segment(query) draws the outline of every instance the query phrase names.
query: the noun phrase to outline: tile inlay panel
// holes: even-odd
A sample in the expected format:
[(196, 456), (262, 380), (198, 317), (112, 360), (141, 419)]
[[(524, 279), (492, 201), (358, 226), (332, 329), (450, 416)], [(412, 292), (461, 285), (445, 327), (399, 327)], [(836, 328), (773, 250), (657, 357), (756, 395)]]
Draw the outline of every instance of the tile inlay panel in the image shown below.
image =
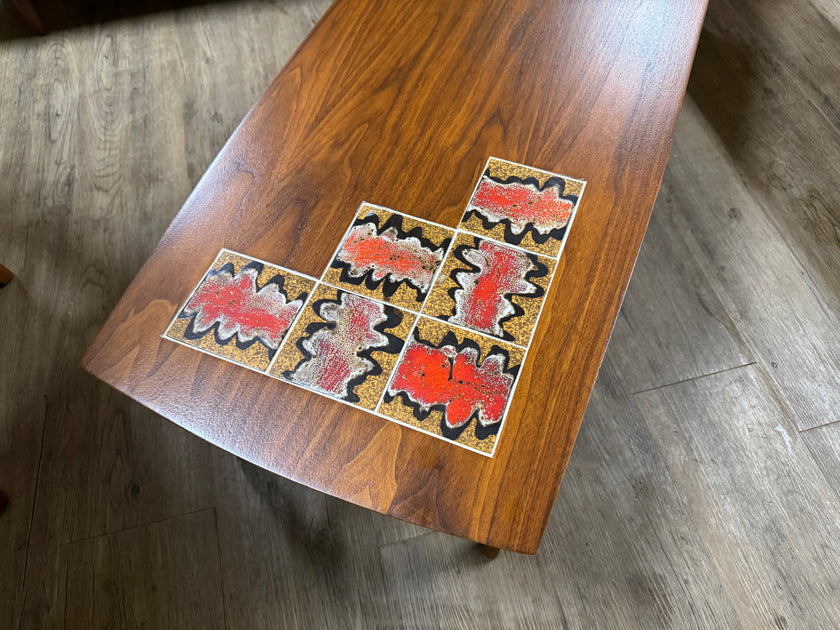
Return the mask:
[(337, 247), (320, 280), (223, 249), (165, 332), (164, 337), (336, 400), (492, 458), (536, 327), (585, 182), (490, 157), (479, 180), (458, 228), (451, 228), (363, 201)]

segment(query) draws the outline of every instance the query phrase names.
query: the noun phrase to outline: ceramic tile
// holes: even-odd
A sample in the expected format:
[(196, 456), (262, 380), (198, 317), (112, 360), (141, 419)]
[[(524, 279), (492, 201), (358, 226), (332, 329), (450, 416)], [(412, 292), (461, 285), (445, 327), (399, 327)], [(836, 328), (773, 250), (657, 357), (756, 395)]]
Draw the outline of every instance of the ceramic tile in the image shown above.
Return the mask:
[(319, 393), (351, 403), (371, 411), (375, 409), (416, 317), (413, 313), (349, 292), (322, 283), (317, 286), (270, 370), (270, 374)]
[(557, 258), (586, 182), (494, 158), (490, 158), (463, 216), (460, 227), (466, 231), (521, 247), (537, 253)]
[(512, 396), (525, 351), (519, 347), (421, 316), (416, 325), (393, 374), (378, 410), (381, 415), (435, 436), (487, 455), (492, 455)]
[(437, 318), (524, 346), (528, 345), (542, 307), (556, 264), (556, 260), (464, 233), (458, 233), (423, 310), (423, 314)]
[(295, 318), (315, 285), (315, 280), (223, 249), (205, 276), (190, 296), (165, 333), (165, 337), (237, 363), (259, 370), (266, 370)]
[(420, 310), (432, 283), (435, 273), (443, 260), (455, 230), (366, 203), (361, 207), (323, 278), (325, 282), (416, 312)]

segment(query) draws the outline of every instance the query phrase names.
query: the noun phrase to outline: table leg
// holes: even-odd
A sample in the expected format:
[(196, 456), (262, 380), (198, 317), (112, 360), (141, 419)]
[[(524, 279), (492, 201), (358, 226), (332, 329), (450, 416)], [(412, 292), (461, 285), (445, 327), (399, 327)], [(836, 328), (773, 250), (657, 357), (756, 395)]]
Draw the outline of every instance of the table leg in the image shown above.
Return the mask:
[(481, 553), (485, 556), (490, 559), (494, 559), (498, 556), (500, 552), (500, 548), (490, 546), (478, 543), (478, 548)]
[(46, 30), (40, 16), (35, 9), (30, 0), (13, 0), (14, 5), (26, 20), (38, 33), (42, 35), (46, 34)]
[(4, 266), (0, 264), (0, 288), (4, 287), (7, 284), (13, 279), (14, 275), (11, 271)]

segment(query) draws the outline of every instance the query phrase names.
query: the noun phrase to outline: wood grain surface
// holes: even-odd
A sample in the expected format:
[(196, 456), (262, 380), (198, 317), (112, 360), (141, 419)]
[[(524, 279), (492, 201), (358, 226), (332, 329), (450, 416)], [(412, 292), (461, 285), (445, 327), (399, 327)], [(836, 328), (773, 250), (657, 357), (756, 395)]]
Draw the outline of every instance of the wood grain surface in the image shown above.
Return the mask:
[[(571, 3), (450, 4), (354, 3), (334, 3), (219, 154), (95, 339), (82, 363), (91, 373), (194, 433), (252, 462), (317, 489), (412, 522), (499, 547), (532, 553), (536, 550), (584, 412), (661, 181), (705, 6), (701, 1), (680, 8), (617, 2), (606, 11)], [(367, 200), (448, 225), (456, 225), (488, 154), (589, 180), (589, 186), (534, 339), (536, 348), (522, 372), (499, 448), (491, 462), (445, 447), (423, 435), (159, 339), (160, 334), (220, 248), (225, 247), (316, 276), (321, 273), (359, 202)]]

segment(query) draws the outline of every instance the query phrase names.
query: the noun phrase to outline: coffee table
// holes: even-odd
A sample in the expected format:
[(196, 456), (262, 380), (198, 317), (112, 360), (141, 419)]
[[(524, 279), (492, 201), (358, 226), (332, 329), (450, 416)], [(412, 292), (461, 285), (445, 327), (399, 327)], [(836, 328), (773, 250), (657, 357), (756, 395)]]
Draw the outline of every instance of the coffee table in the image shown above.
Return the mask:
[(573, 446), (662, 178), (706, 3), (570, 2), (385, 2), (336, 0), (220, 152), (116, 306), (82, 361), (84, 369), (180, 426), (232, 453), (285, 477), (373, 510), (487, 545), (527, 553), (536, 552)]

